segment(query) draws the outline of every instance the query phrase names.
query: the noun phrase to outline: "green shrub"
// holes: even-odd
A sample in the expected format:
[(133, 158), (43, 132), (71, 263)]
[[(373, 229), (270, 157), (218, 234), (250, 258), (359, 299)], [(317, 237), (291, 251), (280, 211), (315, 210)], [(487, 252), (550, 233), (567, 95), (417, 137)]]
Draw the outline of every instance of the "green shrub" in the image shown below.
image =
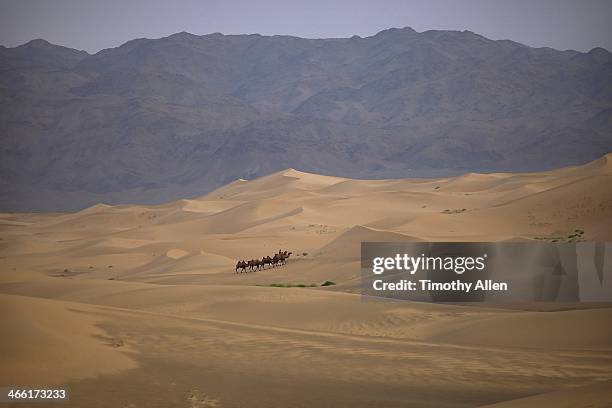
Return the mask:
[[(297, 287), (302, 288), (313, 287), (317, 287), (317, 285), (315, 284), (285, 284), (277, 283), (273, 283), (269, 285), (267, 285), (271, 287), (288, 288)], [(256, 286), (260, 286), (262, 285), (258, 285)]]

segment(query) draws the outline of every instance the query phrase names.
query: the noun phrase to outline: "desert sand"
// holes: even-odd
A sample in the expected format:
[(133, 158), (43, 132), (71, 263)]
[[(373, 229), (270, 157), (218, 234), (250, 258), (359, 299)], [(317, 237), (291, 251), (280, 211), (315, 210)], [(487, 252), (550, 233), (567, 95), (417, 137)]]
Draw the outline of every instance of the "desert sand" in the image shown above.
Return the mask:
[[(533, 304), (508, 307), (485, 305), (452, 305), (389, 301), (364, 302), (358, 293), (360, 281), (359, 254), (361, 241), (431, 240), (440, 241), (564, 240), (577, 229), (584, 230), (583, 240), (612, 241), (612, 153), (586, 165), (539, 173), (505, 174), (471, 174), (445, 179), (358, 180), (310, 174), (290, 169), (250, 181), (238, 180), (204, 196), (154, 206), (101, 204), (70, 214), (0, 214), (0, 385), (38, 386), (67, 385), (72, 395), (68, 407), (441, 407), (610, 406), (612, 399), (612, 304)], [(271, 255), (281, 249), (293, 252), (286, 266), (249, 273), (234, 274), (235, 261)], [(270, 284), (318, 285), (314, 287), (274, 287)], [(318, 286), (329, 279), (337, 285)]]

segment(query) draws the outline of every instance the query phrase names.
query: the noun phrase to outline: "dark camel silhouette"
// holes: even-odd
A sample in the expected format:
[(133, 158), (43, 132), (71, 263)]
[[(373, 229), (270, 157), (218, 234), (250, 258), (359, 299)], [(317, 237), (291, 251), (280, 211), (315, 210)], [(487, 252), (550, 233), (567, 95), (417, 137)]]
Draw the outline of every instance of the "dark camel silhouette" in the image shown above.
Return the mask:
[(272, 258), (268, 256), (266, 256), (262, 258), (261, 263), (262, 269), (265, 269), (265, 265), (269, 265), (271, 268), (272, 264)]
[(249, 270), (251, 271), (260, 269), (259, 268), (260, 262), (261, 261), (253, 259), (249, 261), (248, 262)]
[(281, 253), (280, 254), (280, 261), (281, 265), (287, 264), (286, 263), (287, 259), (289, 258), (292, 253), (292, 252), (285, 251)]
[(272, 259), (272, 265), (275, 267), (280, 264), (281, 259), (279, 254), (275, 254), (273, 258)]
[(238, 261), (238, 262), (236, 265), (236, 272), (237, 274), (239, 270), (242, 269), (241, 273), (244, 272), (246, 272), (246, 269), (248, 265), (245, 261), (241, 260), (242, 261)]

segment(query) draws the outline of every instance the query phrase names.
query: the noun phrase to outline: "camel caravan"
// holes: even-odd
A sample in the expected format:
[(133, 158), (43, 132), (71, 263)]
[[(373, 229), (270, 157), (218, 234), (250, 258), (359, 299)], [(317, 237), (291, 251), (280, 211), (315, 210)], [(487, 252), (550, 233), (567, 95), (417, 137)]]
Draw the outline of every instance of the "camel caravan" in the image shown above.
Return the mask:
[(236, 265), (236, 273), (246, 273), (260, 270), (265, 268), (266, 264), (270, 267), (274, 267), (278, 266), (285, 265), (292, 252), (278, 250), (280, 251), (272, 257), (268, 256), (263, 257), (261, 260), (254, 259), (249, 261), (240, 260)]

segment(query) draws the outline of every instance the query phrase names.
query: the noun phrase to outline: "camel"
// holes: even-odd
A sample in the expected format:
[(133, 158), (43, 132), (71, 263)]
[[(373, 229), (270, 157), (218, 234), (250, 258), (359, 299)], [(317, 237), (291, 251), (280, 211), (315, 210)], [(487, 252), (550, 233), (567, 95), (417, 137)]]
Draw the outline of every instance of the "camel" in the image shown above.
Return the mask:
[(280, 261), (282, 265), (286, 264), (287, 259), (289, 258), (292, 253), (292, 252), (285, 251), (280, 254)]
[(245, 261), (241, 260), (242, 261), (238, 261), (238, 262), (236, 265), (236, 273), (238, 273), (239, 269), (242, 269), (242, 272), (246, 272), (246, 269), (248, 265)]
[(253, 260), (248, 261), (249, 270), (252, 271), (255, 269), (256, 270), (258, 270), (260, 265), (260, 262), (261, 261), (252, 259)]
[(272, 258), (268, 257), (270, 256), (266, 256), (262, 258), (261, 263), (262, 268), (265, 269), (265, 266), (266, 264), (271, 266), (272, 264)]

